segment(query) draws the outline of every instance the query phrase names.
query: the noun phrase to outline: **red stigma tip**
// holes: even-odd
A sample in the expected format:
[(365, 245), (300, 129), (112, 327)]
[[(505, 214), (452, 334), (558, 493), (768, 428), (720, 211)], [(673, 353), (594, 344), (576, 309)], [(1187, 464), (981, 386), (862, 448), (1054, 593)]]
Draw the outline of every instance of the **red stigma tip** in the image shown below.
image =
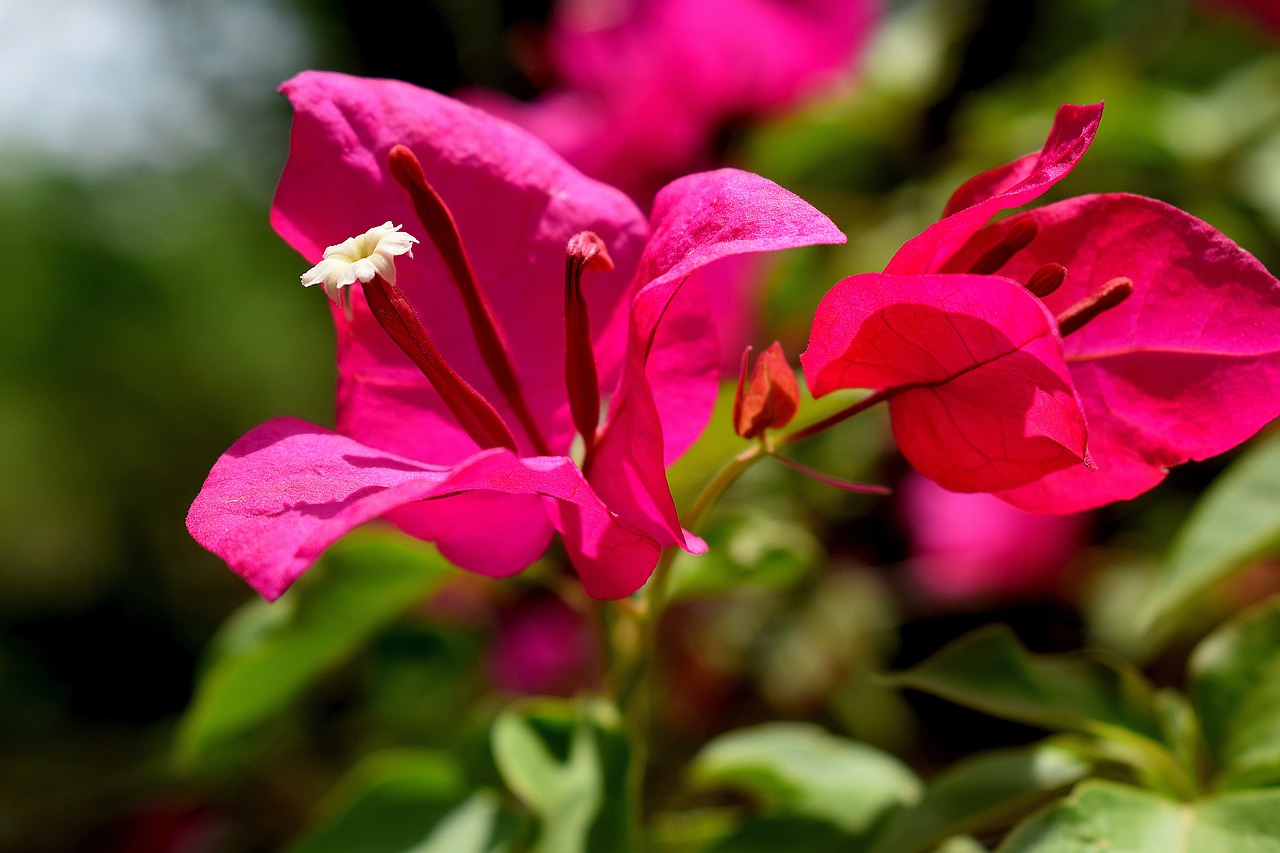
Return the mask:
[(595, 271), (605, 271), (612, 270), (614, 265), (603, 240), (592, 231), (583, 231), (571, 237), (566, 246), (566, 252), (568, 259), (575, 261), (584, 269)]
[(583, 439), (585, 447), (583, 470), (589, 470), (594, 448), (595, 436), (600, 416), (600, 399), (598, 373), (595, 361), (588, 306), (580, 284), (584, 270), (607, 271), (614, 267), (603, 240), (593, 232), (583, 231), (571, 237), (566, 246), (564, 307), (565, 311), (565, 379), (571, 413), (575, 427)]
[(1109, 280), (1090, 296), (1076, 303), (1057, 317), (1060, 332), (1063, 337), (1076, 331), (1101, 314), (1121, 304), (1134, 292), (1133, 282), (1126, 277), (1117, 277)]
[(1039, 298), (1045, 298), (1057, 290), (1065, 280), (1067, 270), (1063, 265), (1049, 262), (1035, 271), (1025, 285), (1027, 290)]

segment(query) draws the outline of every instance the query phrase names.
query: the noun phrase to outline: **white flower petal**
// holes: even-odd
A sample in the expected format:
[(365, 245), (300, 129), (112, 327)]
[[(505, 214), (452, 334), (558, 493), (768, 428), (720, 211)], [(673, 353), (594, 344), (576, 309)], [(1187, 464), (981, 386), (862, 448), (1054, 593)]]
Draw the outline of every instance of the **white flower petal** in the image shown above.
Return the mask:
[(393, 284), (396, 276), (394, 257), (407, 254), (412, 258), (412, 246), (420, 241), (413, 236), (401, 231), (401, 227), (388, 222), (325, 249), (322, 260), (300, 277), (304, 287), (321, 284), (331, 299), (349, 311), (349, 301), (340, 289), (351, 285), (358, 280), (367, 284), (376, 274)]

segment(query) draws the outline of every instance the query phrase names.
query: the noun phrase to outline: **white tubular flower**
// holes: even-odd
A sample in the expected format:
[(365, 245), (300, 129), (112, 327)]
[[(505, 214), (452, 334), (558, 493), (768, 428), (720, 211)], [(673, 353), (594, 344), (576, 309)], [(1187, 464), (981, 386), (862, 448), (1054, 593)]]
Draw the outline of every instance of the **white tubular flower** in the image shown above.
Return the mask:
[(325, 249), (322, 260), (300, 277), (302, 285), (309, 287), (320, 283), (328, 297), (350, 317), (350, 305), (348, 293), (343, 289), (359, 281), (365, 284), (378, 275), (393, 285), (395, 281), (395, 257), (406, 253), (412, 258), (412, 247), (419, 240), (388, 221), (382, 225), (371, 229), (362, 234)]

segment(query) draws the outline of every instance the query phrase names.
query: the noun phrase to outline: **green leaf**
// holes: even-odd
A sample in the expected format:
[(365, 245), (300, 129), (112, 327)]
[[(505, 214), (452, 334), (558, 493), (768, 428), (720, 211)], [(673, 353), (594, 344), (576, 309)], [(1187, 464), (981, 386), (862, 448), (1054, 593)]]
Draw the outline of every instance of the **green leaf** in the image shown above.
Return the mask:
[(803, 851), (807, 853), (860, 853), (865, 849), (860, 839), (850, 835), (828, 822), (796, 816), (768, 816), (745, 823), (730, 835), (709, 848), (709, 853), (778, 853), (782, 851)]
[(318, 677), (349, 656), (383, 626), (422, 599), (455, 570), (432, 547), (400, 535), (381, 531), (357, 531), (332, 547), (318, 564), (274, 605), (255, 600), (227, 624), (198, 683), (195, 696), (181, 724), (177, 739), (177, 759), (186, 766), (200, 765), (222, 748), (281, 711)]
[(989, 853), (988, 849), (970, 836), (956, 836), (945, 841), (937, 847), (934, 853)]
[(997, 716), (1053, 730), (1085, 733), (1111, 742), (1117, 758), (1132, 766), (1149, 786), (1185, 797), (1195, 793), (1195, 783), (1164, 741), (1167, 716), (1155, 691), (1139, 672), (1123, 660), (1098, 651), (1053, 655), (1031, 655), (1005, 625), (990, 625), (963, 636), (915, 668), (890, 676), (891, 683), (928, 692)]
[(1226, 470), (1200, 499), (1175, 539), (1158, 582), (1139, 617), (1140, 622), (1158, 635), (1167, 633), (1194, 603), (1198, 595), (1233, 572), (1280, 547), (1280, 433), (1257, 443)]
[(1157, 709), (1161, 715), (1164, 732), (1164, 741), (1168, 746), (1175, 761), (1189, 780), (1198, 780), (1203, 777), (1206, 753), (1199, 720), (1192, 704), (1185, 695), (1174, 689), (1165, 688), (1157, 692)]
[(1280, 598), (1275, 598), (1233, 619), (1201, 642), (1192, 655), (1189, 666), (1192, 695), (1197, 705), (1204, 737), (1218, 770), (1217, 783), (1225, 788), (1280, 784)]
[(512, 850), (518, 827), (518, 819), (503, 808), (497, 794), (487, 790), (481, 790), (444, 817), (424, 842), (406, 853), (507, 853)]
[(1181, 803), (1132, 787), (1101, 781), (1083, 782), (1067, 800), (1017, 828), (998, 849), (996, 853), (1280, 853), (1280, 791), (1252, 791), (1227, 794), (1191, 803)]
[(506, 786), (539, 818), (540, 832), (534, 851), (541, 853), (605, 853), (630, 849), (626, 783), (630, 756), (628, 743), (617, 726), (616, 712), (602, 702), (571, 702), (539, 699), (514, 703), (502, 711), (493, 724), (491, 740), (495, 760)]
[(913, 853), (930, 849), (955, 835), (1009, 826), (1088, 775), (1093, 765), (1076, 751), (1052, 740), (1028, 747), (1000, 750), (977, 755), (944, 771), (928, 785), (921, 799), (912, 806), (895, 814), (873, 849), (879, 853)]
[(889, 676), (892, 683), (934, 694), (991, 714), (1053, 730), (1078, 731), (1105, 737), (1129, 740), (1136, 736), (1159, 744), (1162, 730), (1153, 689), (1137, 671), (1123, 661), (1103, 653), (1089, 652), (1045, 656), (1029, 653), (1007, 626), (993, 624), (964, 635), (915, 668)]
[(319, 809), (321, 816), (315, 827), (289, 849), (291, 853), (407, 853), (423, 841), (440, 818), (464, 794), (461, 772), (449, 758), (438, 753), (420, 750), (399, 750), (376, 754), (367, 758), (335, 785)]
[(730, 732), (711, 741), (695, 758), (690, 769), (692, 780), (700, 787), (723, 786), (757, 795), (771, 815), (794, 816), (821, 820), (847, 833), (867, 832), (890, 808), (915, 801), (921, 786), (914, 774), (895, 758), (873, 747), (831, 734), (813, 724), (777, 722)]

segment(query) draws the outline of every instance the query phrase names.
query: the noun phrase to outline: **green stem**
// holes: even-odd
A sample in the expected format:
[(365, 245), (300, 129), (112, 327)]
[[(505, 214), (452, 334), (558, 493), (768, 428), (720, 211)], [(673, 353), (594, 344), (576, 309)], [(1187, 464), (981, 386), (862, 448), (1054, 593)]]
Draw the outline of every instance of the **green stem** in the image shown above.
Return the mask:
[[(622, 626), (629, 626), (637, 632), (631, 655), (618, 655), (620, 668), (625, 657), (631, 660), (616, 682), (618, 704), (630, 736), (632, 751), (627, 780), (632, 826), (632, 849), (638, 853), (645, 850), (644, 816), (643, 809), (644, 787), (649, 755), (649, 738), (657, 688), (657, 630), (667, 602), (669, 576), (678, 548), (671, 547), (664, 550), (644, 590), (644, 606), (639, 610), (618, 608), (613, 632), (616, 638)], [(779, 449), (817, 434), (887, 399), (888, 392), (878, 392), (819, 422), (771, 439), (767, 435), (728, 461), (707, 484), (684, 516), (685, 528), (693, 532), (731, 485), (752, 465)]]
[[(657, 665), (657, 628), (667, 601), (667, 586), (672, 565), (679, 549), (671, 547), (664, 550), (649, 581), (644, 588), (645, 604), (636, 621), (639, 634), (635, 647), (633, 662), (627, 677), (619, 680), (618, 702), (629, 729), (632, 751), (628, 774), (628, 798), (632, 809), (633, 850), (644, 851), (644, 785), (649, 755), (649, 736), (652, 724)], [(769, 450), (762, 442), (751, 446), (725, 464), (703, 490), (685, 516), (686, 528), (692, 531), (734, 481), (754, 463), (769, 454)]]

